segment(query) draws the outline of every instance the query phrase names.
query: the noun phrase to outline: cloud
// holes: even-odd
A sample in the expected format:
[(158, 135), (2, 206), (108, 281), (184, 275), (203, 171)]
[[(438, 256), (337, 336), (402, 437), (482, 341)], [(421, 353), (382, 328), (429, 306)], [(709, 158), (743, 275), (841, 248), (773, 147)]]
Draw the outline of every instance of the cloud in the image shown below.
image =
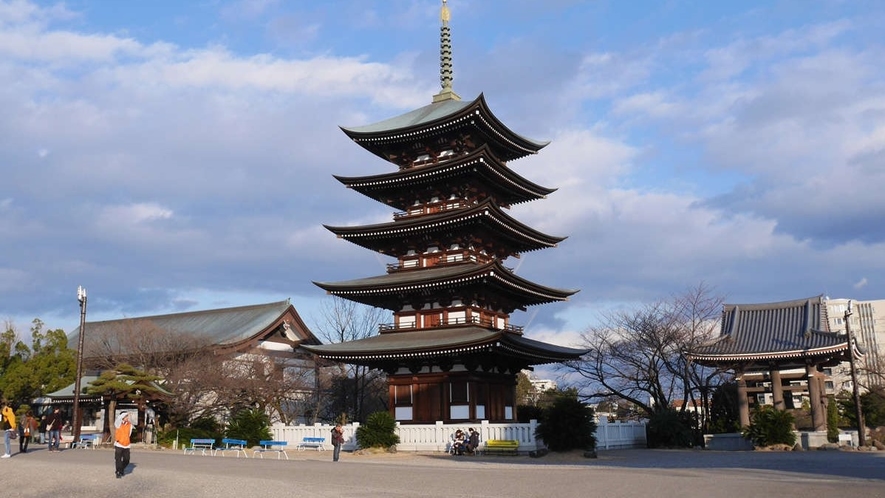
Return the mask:
[(115, 206), (109, 206), (102, 209), (98, 216), (98, 223), (109, 227), (123, 227), (136, 225), (158, 220), (170, 219), (173, 215), (173, 211), (163, 207), (154, 203), (138, 203), (129, 205)]
[[(16, 315), (70, 321), (71, 290), (85, 284), (95, 296), (94, 312), (112, 318), (216, 305), (252, 304), (277, 295), (308, 303), (323, 296), (310, 281), (344, 280), (383, 273), (388, 259), (336, 238), (321, 225), (352, 225), (391, 220), (391, 209), (342, 186), (332, 177), (388, 173), (394, 167), (363, 150), (337, 128), (375, 122), (427, 104), (437, 88), (437, 4), (392, 11), (386, 3), (336, 3), (335, 16), (291, 2), (224, 4), (240, 10), (245, 22), (238, 24), (210, 5), (205, 18), (188, 17), (188, 28), (213, 31), (218, 20), (254, 44), (195, 43), (175, 33), (126, 35), (90, 24), (89, 14), (19, 2), (0, 2), (0, 153), (5, 165), (0, 191), (0, 232), (3, 242), (0, 287), (18, 289), (3, 304)], [(604, 309), (658, 299), (703, 280), (739, 303), (790, 299), (822, 293), (878, 298), (875, 284), (885, 273), (884, 199), (885, 103), (881, 37), (856, 19), (840, 16), (748, 26), (733, 18), (708, 29), (655, 24), (653, 34), (615, 26), (588, 38), (584, 3), (579, 2), (542, 20), (514, 13), (507, 25), (469, 17), (490, 12), (486, 4), (466, 5), (457, 19), (456, 88), (466, 100), (483, 91), (495, 114), (515, 132), (552, 143), (538, 154), (509, 164), (532, 182), (559, 189), (545, 199), (512, 207), (510, 214), (540, 231), (568, 238), (556, 248), (524, 254), (507, 264), (541, 285), (582, 290), (570, 299), (515, 316), (530, 337), (566, 345)], [(305, 38), (283, 39), (273, 31), (301, 29)], [(426, 27), (429, 50), (414, 38)]]

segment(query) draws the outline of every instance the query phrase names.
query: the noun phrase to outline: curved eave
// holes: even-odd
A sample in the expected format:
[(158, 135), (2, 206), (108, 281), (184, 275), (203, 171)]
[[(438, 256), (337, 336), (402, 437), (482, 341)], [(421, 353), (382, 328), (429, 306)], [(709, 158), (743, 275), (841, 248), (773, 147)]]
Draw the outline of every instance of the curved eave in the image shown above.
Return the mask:
[[(254, 341), (288, 318), (303, 336), (305, 342), (318, 341), (304, 323), (291, 303), (287, 300), (271, 303), (207, 310), (192, 311), (168, 314), (91, 322), (86, 323), (86, 339), (97, 337), (113, 338), (118, 337), (121, 331), (141, 331), (148, 334), (156, 333), (160, 331), (172, 331), (176, 333), (205, 339), (214, 349), (225, 350), (234, 349)], [(76, 343), (79, 335), (79, 326), (69, 336), (69, 343)], [(126, 355), (131, 353), (121, 349), (121, 354)], [(120, 344), (114, 344), (118, 349)]]
[[(383, 174), (356, 177), (332, 176), (345, 186), (376, 200), (389, 191), (397, 192), (407, 186), (424, 185), (437, 185), (441, 179), (452, 177), (461, 177), (472, 169), (477, 168), (477, 174), (495, 182), (495, 188), (506, 187), (512, 194), (514, 204), (544, 198), (558, 189), (539, 185), (516, 173), (491, 155), (488, 145), (484, 145), (469, 154), (431, 164)], [(397, 206), (403, 209), (409, 206)]]
[(577, 349), (554, 345), (533, 340), (522, 336), (506, 335), (500, 343), (501, 348), (513, 354), (520, 356), (528, 356), (544, 360), (545, 363), (550, 363), (576, 360), (590, 351), (586, 349)]
[(375, 240), (401, 239), (418, 235), (429, 234), (448, 229), (456, 225), (472, 222), (477, 223), (487, 223), (492, 230), (506, 234), (514, 241), (531, 250), (553, 247), (567, 238), (548, 235), (527, 226), (505, 213), (492, 200), (487, 200), (466, 210), (458, 210), (379, 224), (347, 227), (322, 225), (338, 236), (363, 247), (374, 249), (375, 245), (370, 241)]
[(358, 127), (340, 127), (344, 133), (354, 141), (381, 157), (386, 159), (379, 149), (383, 145), (392, 143), (413, 142), (417, 139), (442, 133), (450, 129), (456, 129), (466, 125), (480, 126), (512, 151), (511, 155), (513, 159), (536, 153), (550, 142), (538, 141), (527, 138), (515, 133), (504, 125), (490, 110), (482, 93), (473, 101), (468, 103), (450, 100), (434, 103), (398, 116), (372, 124)]
[(486, 349), (501, 337), (502, 332), (474, 327), (461, 327), (444, 329), (416, 330), (401, 332), (391, 332), (359, 340), (325, 345), (310, 345), (301, 347), (325, 359), (344, 361), (371, 360), (385, 360), (460, 354), (476, 352)]
[(454, 287), (464, 287), (476, 284), (483, 280), (492, 279), (502, 288), (524, 297), (528, 301), (533, 301), (528, 297), (533, 297), (535, 302), (527, 302), (528, 305), (567, 300), (569, 296), (575, 294), (579, 290), (565, 290), (541, 286), (518, 276), (503, 267), (497, 260), (483, 265), (468, 263), (440, 268), (426, 268), (400, 272), (362, 279), (340, 282), (313, 282), (314, 284), (332, 294), (351, 299), (356, 299), (360, 296), (384, 296)]
[(519, 358), (531, 365), (574, 360), (587, 353), (587, 350), (569, 348), (537, 341), (506, 332), (475, 327), (460, 327), (447, 329), (427, 329), (402, 332), (392, 332), (360, 340), (326, 345), (310, 346), (301, 346), (306, 350), (326, 360), (372, 364), (437, 357), (467, 356), (479, 353), (491, 353)]
[(811, 349), (801, 349), (784, 351), (768, 352), (744, 353), (720, 354), (686, 353), (686, 356), (693, 361), (704, 364), (730, 364), (744, 362), (786, 360), (800, 358), (804, 358), (827, 357), (847, 352), (848, 348), (847, 343), (834, 346)]

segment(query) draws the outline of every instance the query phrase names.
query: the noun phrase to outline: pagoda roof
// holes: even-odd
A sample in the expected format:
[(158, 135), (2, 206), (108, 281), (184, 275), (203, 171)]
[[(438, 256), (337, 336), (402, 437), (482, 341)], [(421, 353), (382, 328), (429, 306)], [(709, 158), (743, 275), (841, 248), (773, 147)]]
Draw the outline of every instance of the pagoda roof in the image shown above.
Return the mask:
[(807, 360), (826, 362), (843, 357), (848, 351), (847, 337), (829, 330), (826, 302), (822, 295), (810, 298), (762, 304), (724, 305), (720, 336), (714, 340), (685, 353), (690, 359), (701, 364), (722, 366), (741, 365), (744, 370), (769, 369), (772, 363), (782, 368), (805, 366)]
[(346, 186), (367, 196), (401, 210), (406, 210), (409, 206), (409, 199), (402, 196), (403, 188), (419, 188), (427, 185), (437, 187), (443, 182), (450, 179), (463, 182), (476, 176), (486, 181), (487, 191), (491, 191), (501, 204), (511, 205), (543, 198), (557, 190), (538, 185), (516, 173), (495, 157), (485, 144), (467, 154), (443, 159), (424, 165), (383, 174), (355, 177), (333, 176)]
[(329, 293), (351, 300), (396, 311), (405, 301), (402, 295), (474, 287), (481, 287), (480, 292), (487, 295), (503, 296), (518, 304), (514, 309), (522, 309), (526, 306), (566, 300), (571, 295), (579, 291), (558, 289), (542, 286), (518, 276), (496, 260), (485, 264), (469, 261), (412, 269), (406, 269), (378, 276), (338, 282), (313, 282)]
[(498, 145), (495, 149), (502, 160), (508, 161), (536, 153), (550, 143), (530, 139), (515, 133), (505, 126), (491, 111), (483, 95), (481, 93), (475, 100), (468, 102), (451, 99), (439, 101), (400, 115), (368, 125), (353, 127), (341, 127), (342, 131), (354, 141), (383, 159), (389, 160), (385, 152), (394, 144), (405, 144), (409, 146), (415, 142), (426, 138), (444, 134), (465, 127), (472, 127), (482, 132), (490, 141)]
[[(271, 303), (216, 309), (92, 322), (86, 322), (86, 339), (95, 338), (110, 340), (127, 331), (143, 331), (147, 333), (159, 330), (182, 334), (189, 334), (205, 339), (214, 348), (220, 350), (229, 350), (256, 344), (267, 341), (280, 343), (280, 348), (298, 343), (319, 344), (320, 342), (307, 327), (289, 301), (285, 300)], [(290, 337), (283, 337), (280, 333), (276, 333), (284, 323), (289, 323)], [(79, 326), (69, 336), (69, 342), (76, 343), (80, 332)]]
[(391, 222), (359, 226), (340, 227), (323, 225), (339, 237), (366, 248), (393, 255), (405, 253), (401, 247), (415, 237), (429, 237), (438, 232), (451, 232), (465, 226), (480, 226), (495, 233), (495, 240), (505, 244), (516, 252), (525, 252), (555, 246), (566, 238), (547, 235), (521, 223), (501, 210), (490, 198), (467, 208), (450, 210), (435, 214), (407, 217)]
[(391, 331), (360, 340), (323, 345), (306, 345), (301, 347), (325, 359), (376, 366), (389, 362), (399, 362), (411, 359), (424, 359), (457, 356), (461, 357), (478, 354), (493, 354), (517, 358), (529, 365), (559, 362), (576, 359), (588, 350), (564, 347), (529, 339), (519, 334), (503, 330), (495, 330), (474, 326), (426, 329), (403, 331)]

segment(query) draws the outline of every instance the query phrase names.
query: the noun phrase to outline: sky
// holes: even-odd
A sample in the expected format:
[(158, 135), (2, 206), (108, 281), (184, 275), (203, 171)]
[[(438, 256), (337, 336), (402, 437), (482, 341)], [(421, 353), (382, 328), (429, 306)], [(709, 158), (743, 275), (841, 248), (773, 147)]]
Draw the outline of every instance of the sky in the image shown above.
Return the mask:
[[(338, 127), (367, 125), (427, 105), (439, 90), (439, 0), (332, 0), (321, 2), (274, 0), (73, 0), (69, 2), (0, 0), (0, 319), (26, 333), (33, 319), (70, 332), (79, 325), (78, 285), (87, 288), (89, 321), (246, 305), (290, 299), (309, 327), (320, 327), (326, 294), (311, 282), (346, 280), (382, 274), (391, 260), (337, 238), (321, 225), (358, 225), (392, 220), (392, 210), (343, 186), (332, 177), (384, 174), (393, 167), (347, 139)], [(505, 262), (523, 276), (546, 286), (581, 290), (565, 302), (532, 307), (511, 317), (530, 338), (570, 346), (606, 312), (669, 298), (701, 283), (730, 303), (760, 303), (823, 296), (864, 300), (885, 298), (885, 39), (885, 2), (857, 0), (589, 1), (450, 0), (455, 90), (465, 101), (484, 95), (493, 111), (513, 132), (551, 144), (537, 154), (508, 164), (532, 182), (559, 189), (545, 199), (515, 206), (509, 214), (544, 233), (569, 237), (558, 246)]]

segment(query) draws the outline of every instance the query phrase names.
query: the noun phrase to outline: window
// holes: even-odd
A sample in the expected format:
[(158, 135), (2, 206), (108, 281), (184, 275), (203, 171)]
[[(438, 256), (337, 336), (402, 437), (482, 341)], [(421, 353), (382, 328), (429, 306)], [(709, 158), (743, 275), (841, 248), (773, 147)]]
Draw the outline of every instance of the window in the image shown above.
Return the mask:
[(412, 402), (412, 385), (394, 385), (395, 401), (396, 406), (411, 406)]
[(450, 383), (450, 400), (451, 404), (465, 404), (469, 403), (469, 396), (468, 381), (455, 381)]

